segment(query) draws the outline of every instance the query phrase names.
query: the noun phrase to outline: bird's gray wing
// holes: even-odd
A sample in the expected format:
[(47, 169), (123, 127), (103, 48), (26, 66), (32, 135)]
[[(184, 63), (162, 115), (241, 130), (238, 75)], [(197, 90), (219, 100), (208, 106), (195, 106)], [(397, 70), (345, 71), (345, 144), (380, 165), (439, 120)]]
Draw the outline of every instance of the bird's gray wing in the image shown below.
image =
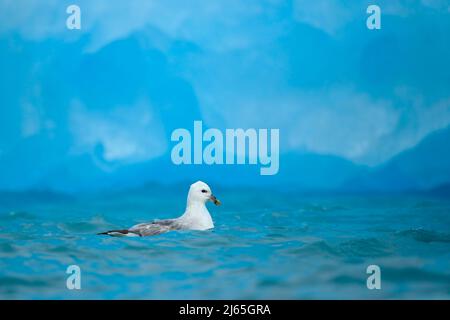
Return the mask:
[(178, 230), (182, 228), (181, 223), (175, 219), (168, 219), (164, 220), (158, 220), (148, 223), (142, 223), (134, 226), (129, 229), (129, 231), (140, 235), (141, 236), (149, 236), (161, 234), (173, 230)]

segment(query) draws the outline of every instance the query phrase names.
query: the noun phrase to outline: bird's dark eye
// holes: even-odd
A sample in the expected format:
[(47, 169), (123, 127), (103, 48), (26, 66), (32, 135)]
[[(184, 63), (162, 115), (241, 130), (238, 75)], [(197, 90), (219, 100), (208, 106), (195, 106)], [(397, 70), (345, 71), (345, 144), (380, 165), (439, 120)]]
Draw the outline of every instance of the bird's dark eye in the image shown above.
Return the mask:
[(203, 189), (200, 191), (203, 193), (207, 193), (207, 190)]

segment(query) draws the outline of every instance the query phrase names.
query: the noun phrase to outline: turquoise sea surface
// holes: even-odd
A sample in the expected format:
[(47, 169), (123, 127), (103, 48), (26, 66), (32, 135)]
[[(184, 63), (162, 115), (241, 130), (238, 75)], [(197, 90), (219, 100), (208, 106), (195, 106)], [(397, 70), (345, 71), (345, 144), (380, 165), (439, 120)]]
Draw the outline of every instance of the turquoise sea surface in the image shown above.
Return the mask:
[[(425, 299), (450, 298), (450, 198), (419, 195), (312, 195), (289, 193), (277, 193), (255, 189), (213, 190), (223, 204), (220, 208), (208, 204), (216, 226), (214, 230), (172, 232), (158, 236), (142, 238), (114, 238), (95, 234), (113, 228), (123, 228), (153, 219), (176, 217), (184, 211), (186, 190), (161, 187), (133, 191), (81, 196), (64, 196), (44, 192), (20, 193), (1, 193), (0, 198), (0, 299), (351, 299)], [(369, 290), (366, 285), (368, 275), (365, 271), (369, 265), (378, 265), (381, 270), (381, 290)], [(81, 270), (81, 290), (70, 290), (66, 288), (67, 268), (77, 264)]]

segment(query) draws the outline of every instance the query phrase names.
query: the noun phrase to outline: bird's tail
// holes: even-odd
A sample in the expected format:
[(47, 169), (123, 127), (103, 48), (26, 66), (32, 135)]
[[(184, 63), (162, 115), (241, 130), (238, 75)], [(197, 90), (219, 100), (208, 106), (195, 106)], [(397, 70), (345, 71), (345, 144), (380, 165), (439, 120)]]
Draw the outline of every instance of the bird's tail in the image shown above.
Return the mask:
[(124, 230), (112, 230), (104, 232), (99, 233), (96, 235), (106, 235), (118, 237), (129, 236), (139, 236), (139, 235), (130, 231), (126, 229), (122, 229)]

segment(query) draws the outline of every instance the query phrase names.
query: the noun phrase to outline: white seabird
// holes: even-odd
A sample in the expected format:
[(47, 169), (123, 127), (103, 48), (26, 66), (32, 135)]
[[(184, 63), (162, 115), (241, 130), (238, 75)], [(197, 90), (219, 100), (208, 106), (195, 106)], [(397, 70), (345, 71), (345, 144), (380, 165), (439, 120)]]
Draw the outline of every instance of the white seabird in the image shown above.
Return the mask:
[(214, 228), (214, 224), (210, 214), (206, 206), (206, 201), (211, 201), (216, 205), (220, 205), (221, 203), (212, 193), (210, 187), (205, 183), (201, 181), (198, 181), (191, 185), (188, 193), (186, 209), (183, 215), (174, 219), (156, 220), (152, 222), (138, 224), (128, 229), (120, 230), (112, 230), (100, 233), (98, 235), (123, 236), (147, 236), (156, 235), (173, 230), (206, 230)]

